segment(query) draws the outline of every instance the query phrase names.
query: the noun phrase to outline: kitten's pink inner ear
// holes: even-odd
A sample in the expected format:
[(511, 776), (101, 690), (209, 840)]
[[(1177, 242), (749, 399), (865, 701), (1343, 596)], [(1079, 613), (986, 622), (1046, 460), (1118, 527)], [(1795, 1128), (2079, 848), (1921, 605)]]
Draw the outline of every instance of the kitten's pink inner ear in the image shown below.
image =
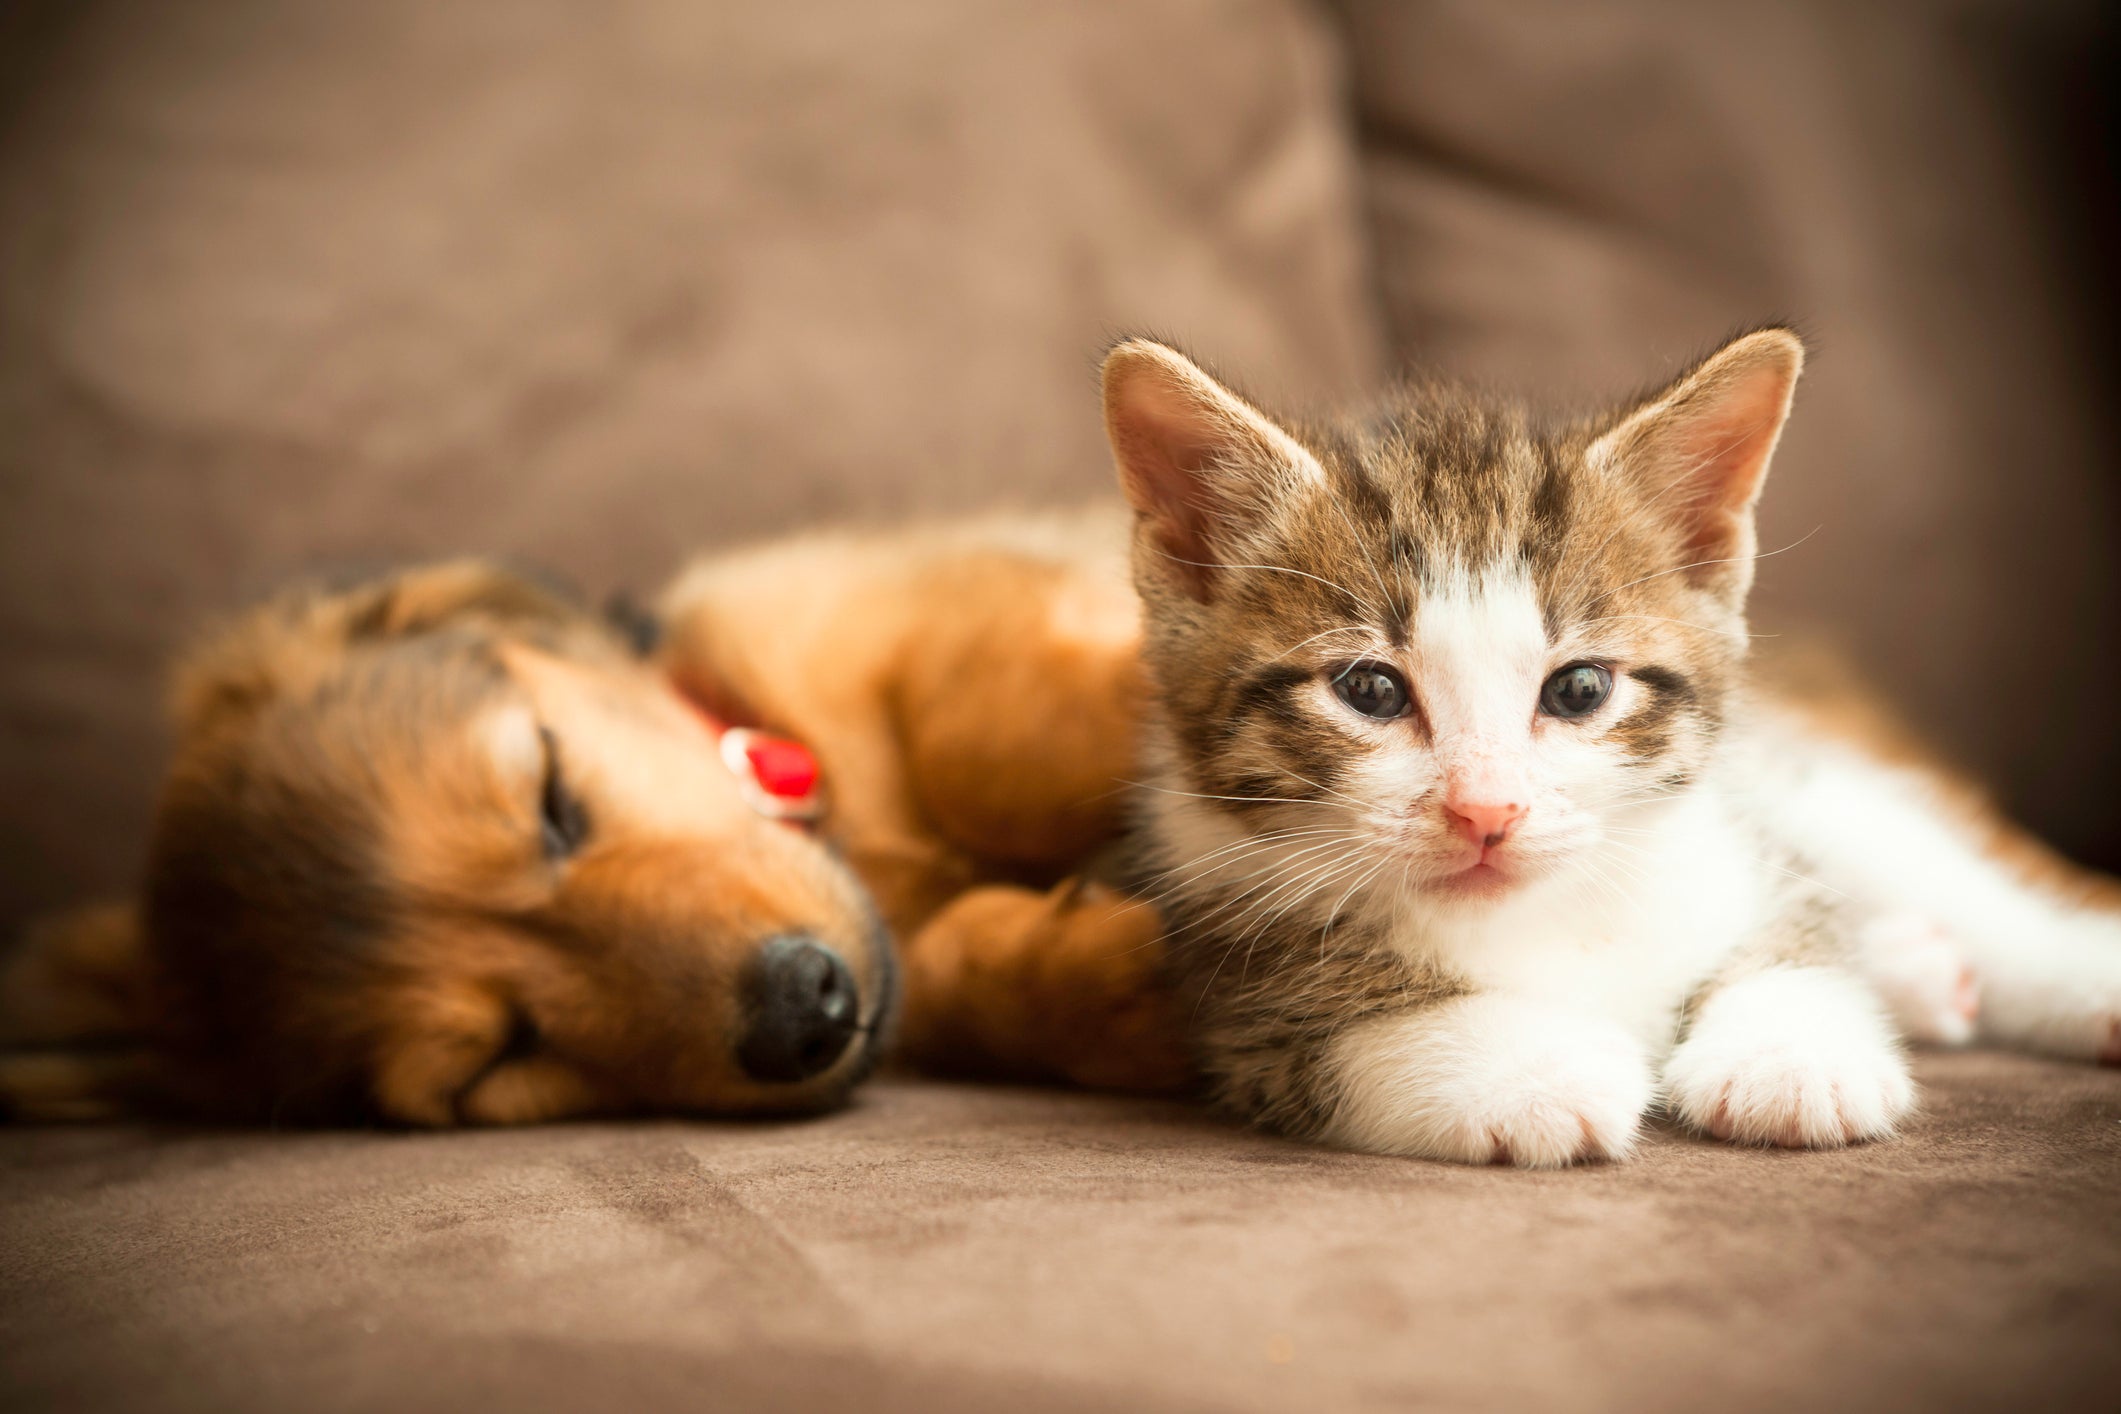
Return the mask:
[(1616, 461), (1631, 473), (1654, 507), (1679, 521), (1690, 577), (1703, 584), (1743, 591), (1751, 583), (1751, 561), (1755, 552), (1753, 513), (1804, 362), (1802, 345), (1792, 333), (1773, 328), (1735, 340), (1631, 416), (1595, 444), (1592, 457)]
[(1263, 503), (1276, 484), (1293, 478), (1323, 480), (1324, 474), (1308, 451), (1259, 412), (1175, 351), (1148, 340), (1129, 340), (1109, 354), (1102, 369), (1106, 425), (1124, 494), (1166, 559), (1171, 576), (1195, 599), (1212, 598), (1214, 569), (1222, 561), (1215, 544), (1218, 529), (1238, 525)]
[(1219, 454), (1219, 445), (1199, 405), (1154, 371), (1128, 372), (1109, 384), (1107, 411), (1108, 429), (1126, 498), (1136, 512), (1149, 518), (1160, 546), (1183, 568), (1197, 570), (1211, 559), (1206, 527), (1215, 510), (1203, 478)]

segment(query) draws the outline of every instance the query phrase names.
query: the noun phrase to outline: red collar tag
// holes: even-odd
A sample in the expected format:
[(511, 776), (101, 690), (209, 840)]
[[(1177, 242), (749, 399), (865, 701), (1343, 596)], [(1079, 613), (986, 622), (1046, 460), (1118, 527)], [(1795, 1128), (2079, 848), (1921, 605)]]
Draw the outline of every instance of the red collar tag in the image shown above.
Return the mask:
[(720, 726), (720, 748), (723, 761), (740, 782), (752, 808), (769, 818), (800, 824), (816, 823), (825, 814), (820, 767), (814, 754), (800, 742), (747, 728)]
[(823, 818), (827, 810), (819, 763), (815, 755), (800, 742), (760, 730), (731, 725), (690, 694), (681, 694), (717, 741), (723, 763), (736, 778), (749, 805), (762, 816), (798, 826), (814, 825)]

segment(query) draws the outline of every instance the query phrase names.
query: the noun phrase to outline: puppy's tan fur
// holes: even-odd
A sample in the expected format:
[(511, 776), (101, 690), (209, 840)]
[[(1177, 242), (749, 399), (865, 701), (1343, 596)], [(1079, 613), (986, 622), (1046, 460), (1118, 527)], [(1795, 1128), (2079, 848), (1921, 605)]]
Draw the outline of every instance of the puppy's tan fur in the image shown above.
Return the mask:
[[(830, 1104), (868, 1068), (867, 1042), (814, 1081), (761, 1086), (733, 1064), (742, 963), (763, 937), (796, 930), (823, 939), (852, 964), (868, 1005), (887, 984), (871, 956), (872, 896), (905, 952), (904, 1050), (919, 1062), (960, 1071), (1154, 1090), (1182, 1084), (1186, 1063), (1156, 975), (1156, 919), (1149, 909), (1072, 875), (1116, 831), (1138, 697), (1132, 602), (1120, 579), (1086, 570), (1083, 548), (1118, 531), (1056, 524), (1007, 532), (807, 539), (705, 562), (680, 578), (662, 605), (670, 627), (658, 662), (638, 662), (600, 620), (516, 577), (472, 561), (431, 567), (342, 593), (293, 592), (204, 639), (176, 672), (177, 749), (160, 799), (142, 903), (90, 909), (48, 925), (16, 953), (0, 992), (0, 1028), (16, 1051), (0, 1064), (0, 1083), (17, 1112), (65, 1118), (147, 1103), (220, 1116), (306, 1120), (371, 1116), (410, 1124), (511, 1123), (620, 1111), (740, 1112)], [(818, 840), (752, 811), (698, 708), (807, 741), (823, 762), (832, 805)], [(543, 731), (590, 819), (590, 844), (562, 866), (537, 850)]]
[[(867, 1068), (870, 1046), (858, 1044), (827, 1071), (797, 1085), (762, 1085), (741, 1073), (727, 1041), (739, 1025), (737, 977), (762, 938), (798, 930), (833, 945), (870, 998), (885, 988), (873, 914), (855, 880), (813, 842), (752, 812), (697, 715), (593, 615), (515, 576), (471, 562), (435, 566), (343, 592), (292, 592), (208, 636), (179, 666), (175, 698), (176, 751), (159, 800), (140, 904), (94, 911), (54, 926), (16, 957), (2, 995), (14, 1043), (100, 1040), (107, 1048), (72, 1071), (50, 1052), (11, 1056), (4, 1080), (18, 1110), (69, 1114), (111, 1103), (151, 1103), (214, 1116), (295, 1121), (371, 1117), (422, 1125), (523, 1122), (591, 1111), (800, 1109), (834, 1101)], [(591, 824), (585, 847), (562, 862), (542, 848), (541, 797), (555, 760)]]
[(812, 744), (833, 791), (826, 832), (873, 892), (900, 942), (905, 974), (904, 1054), (930, 1067), (1140, 1090), (1175, 1089), (1189, 1073), (1161, 969), (1155, 911), (1083, 876), (1120, 832), (1142, 698), (1138, 606), (1123, 574), (1124, 522), (1105, 512), (882, 533), (815, 535), (701, 563), (677, 579), (661, 605), (670, 631), (663, 659), (680, 687), (739, 719), (760, 721)]

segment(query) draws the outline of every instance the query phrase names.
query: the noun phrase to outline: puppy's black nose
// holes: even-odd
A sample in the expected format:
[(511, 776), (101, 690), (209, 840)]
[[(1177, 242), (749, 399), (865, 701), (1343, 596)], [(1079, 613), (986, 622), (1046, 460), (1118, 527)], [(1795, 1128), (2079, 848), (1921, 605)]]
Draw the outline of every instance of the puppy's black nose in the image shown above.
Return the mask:
[(858, 996), (853, 976), (839, 956), (809, 937), (793, 933), (767, 940), (746, 973), (743, 996), (746, 1032), (738, 1047), (738, 1061), (750, 1078), (768, 1082), (793, 1082), (810, 1078), (830, 1068), (843, 1055), (858, 1026)]

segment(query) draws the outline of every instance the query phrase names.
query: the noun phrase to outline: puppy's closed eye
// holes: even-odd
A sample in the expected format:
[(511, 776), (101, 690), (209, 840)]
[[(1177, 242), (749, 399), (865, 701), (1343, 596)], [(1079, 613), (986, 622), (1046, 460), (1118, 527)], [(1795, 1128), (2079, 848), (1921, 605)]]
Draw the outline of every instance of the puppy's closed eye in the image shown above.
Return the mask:
[(558, 861), (577, 853), (588, 837), (590, 824), (586, 810), (579, 798), (569, 789), (565, 780), (557, 740), (549, 728), (540, 727), (540, 736), (544, 751), (544, 772), (540, 790), (540, 823), (542, 848), (547, 858)]

